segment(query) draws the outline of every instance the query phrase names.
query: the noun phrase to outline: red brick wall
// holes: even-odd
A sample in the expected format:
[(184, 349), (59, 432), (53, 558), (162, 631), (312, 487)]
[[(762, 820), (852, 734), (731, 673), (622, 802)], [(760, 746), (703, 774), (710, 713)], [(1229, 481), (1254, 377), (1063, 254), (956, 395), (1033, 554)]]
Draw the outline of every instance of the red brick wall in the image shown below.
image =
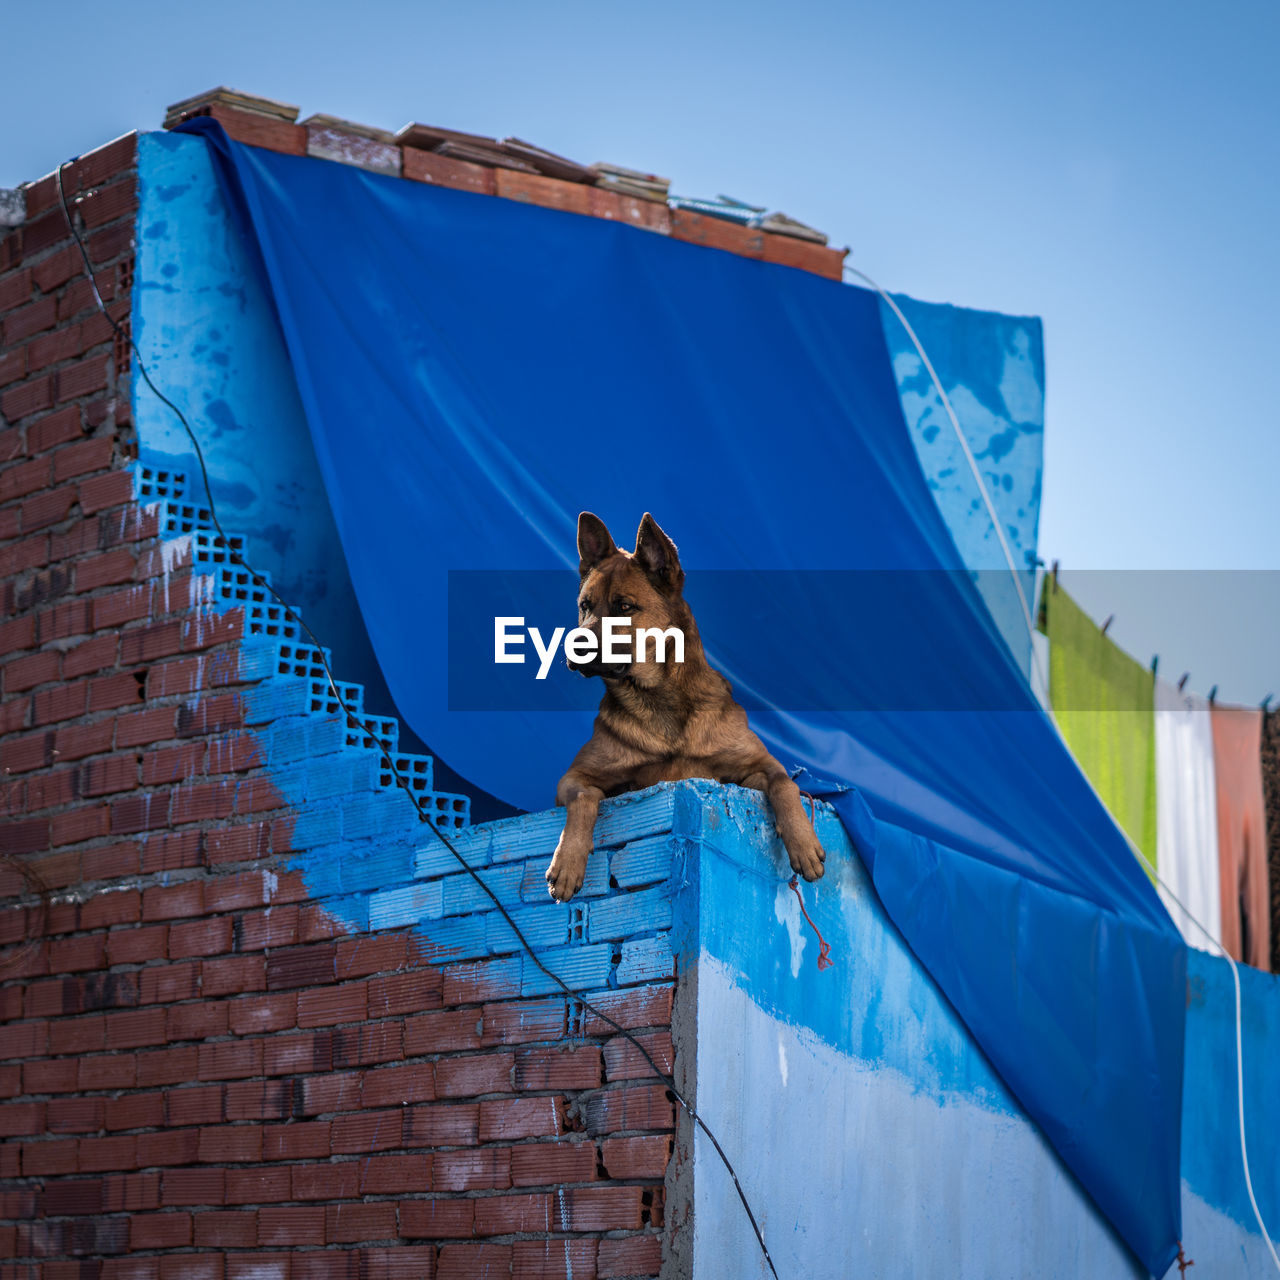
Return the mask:
[[(96, 308), (50, 179), (28, 188), (28, 221), (0, 241), (0, 580), (0, 770), (0, 1280), (318, 1279), (322, 1277), (655, 1276), (659, 1267), (674, 1104), (628, 1043), (565, 999), (512, 999), (499, 961), (426, 965), (404, 931), (346, 937), (286, 867), (294, 826), (243, 718), (242, 614), (205, 612), (188, 562), (166, 565), (156, 516), (133, 501), (128, 355)], [(65, 172), (104, 299), (128, 326), (135, 191), (132, 137), (87, 156)], [(610, 996), (608, 1011), (670, 1062), (671, 983), (658, 983)]]

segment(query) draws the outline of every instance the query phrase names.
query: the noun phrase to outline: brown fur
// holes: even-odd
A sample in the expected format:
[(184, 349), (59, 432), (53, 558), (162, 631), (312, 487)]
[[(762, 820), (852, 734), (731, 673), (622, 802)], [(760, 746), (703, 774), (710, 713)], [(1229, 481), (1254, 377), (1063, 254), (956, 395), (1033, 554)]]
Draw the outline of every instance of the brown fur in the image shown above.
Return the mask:
[(567, 809), (566, 824), (545, 877), (552, 897), (567, 902), (582, 885), (600, 801), (607, 796), (684, 778), (704, 778), (758, 789), (768, 797), (793, 869), (809, 881), (822, 877), (825, 856), (796, 785), (749, 727), (745, 711), (734, 701), (729, 683), (707, 663), (694, 619), (682, 595), (684, 576), (675, 546), (648, 513), (641, 520), (634, 553), (619, 550), (599, 517), (583, 512), (577, 525), (580, 561), (579, 624), (600, 636), (603, 617), (628, 617), (640, 628), (679, 626), (685, 634), (684, 663), (653, 661), (650, 641), (640, 659), (624, 668), (608, 668), (599, 662), (577, 668), (587, 675), (601, 675), (606, 687), (591, 736), (558, 784), (556, 801)]

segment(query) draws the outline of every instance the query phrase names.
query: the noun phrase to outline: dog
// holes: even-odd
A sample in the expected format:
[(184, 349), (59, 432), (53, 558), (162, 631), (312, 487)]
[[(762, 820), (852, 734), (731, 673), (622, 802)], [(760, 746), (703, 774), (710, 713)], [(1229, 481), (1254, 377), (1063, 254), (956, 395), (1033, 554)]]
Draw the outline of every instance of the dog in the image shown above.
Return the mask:
[[(647, 512), (640, 523), (633, 553), (618, 549), (604, 522), (590, 512), (581, 513), (577, 529), (580, 582), (578, 597), (579, 625), (597, 637), (597, 658), (567, 663), (585, 677), (601, 677), (605, 687), (591, 738), (579, 751), (557, 786), (556, 803), (566, 809), (566, 823), (545, 876), (551, 897), (566, 903), (583, 884), (600, 802), (605, 797), (685, 778), (704, 778), (759, 790), (767, 796), (793, 870), (810, 882), (823, 876), (825, 855), (796, 784), (750, 728), (745, 711), (734, 700), (729, 682), (707, 663), (694, 618), (683, 597), (684, 574), (675, 545)], [(659, 661), (656, 637), (646, 637), (627, 663), (605, 661), (600, 642), (605, 618), (628, 620), (628, 626), (614, 622), (616, 634), (630, 638), (635, 629), (681, 629), (684, 637), (684, 662)]]

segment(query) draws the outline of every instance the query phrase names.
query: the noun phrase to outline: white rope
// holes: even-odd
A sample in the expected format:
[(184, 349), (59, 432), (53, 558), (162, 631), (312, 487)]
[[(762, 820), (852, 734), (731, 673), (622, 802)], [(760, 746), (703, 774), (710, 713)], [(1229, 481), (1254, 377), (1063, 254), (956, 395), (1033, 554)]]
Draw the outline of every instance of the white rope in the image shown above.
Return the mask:
[[(1030, 610), (1014, 559), (989, 492), (951, 402), (921, 341), (892, 296), (864, 272), (846, 263), (844, 270), (864, 281), (887, 303), (903, 326), (929, 374), (976, 482), (996, 533), (1016, 589), (1027, 629), (1032, 658), (1047, 698), (1048, 680), (1039, 660), (1034, 641), (1035, 630)], [(1152, 866), (1151, 873), (1169, 896), (1221, 954), (1231, 967), (1235, 994), (1236, 1067), (1240, 1146), (1245, 1182), (1253, 1212), (1276, 1269), (1280, 1274), (1280, 1258), (1262, 1217), (1254, 1192), (1247, 1150), (1243, 1074), (1242, 999), (1237, 962), (1201, 922), (1186, 908)], [(1046, 709), (1064, 745), (1101, 804), (1106, 806), (1089, 776), (1080, 764), (1052, 714), (1051, 708)], [(1120, 824), (1115, 822), (1134, 855), (1146, 863), (1145, 857)]]

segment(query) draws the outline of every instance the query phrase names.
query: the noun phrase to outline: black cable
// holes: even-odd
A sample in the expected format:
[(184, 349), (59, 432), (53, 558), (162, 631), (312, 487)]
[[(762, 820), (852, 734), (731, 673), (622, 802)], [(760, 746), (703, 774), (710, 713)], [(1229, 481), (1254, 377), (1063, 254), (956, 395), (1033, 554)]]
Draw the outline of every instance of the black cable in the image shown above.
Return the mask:
[(759, 1225), (732, 1164), (714, 1133), (676, 1086), (674, 1078), (663, 1071), (637, 1037), (570, 988), (561, 977), (543, 963), (492, 888), (439, 829), (413, 793), (408, 778), (401, 773), (387, 747), (368, 725), (357, 718), (343, 698), (319, 640), (293, 607), (235, 549), (218, 518), (202, 447), (182, 410), (155, 386), (132, 337), (110, 314), (102, 298), (84, 242), (76, 228), (65, 195), (62, 176), (66, 163), (77, 163), (79, 157), (58, 166), (56, 177), (59, 199), (69, 229), (76, 242), (96, 303), (119, 338), (128, 345), (143, 379), (155, 396), (175, 414), (186, 432), (197, 457), (207, 497), (210, 516), (227, 556), (279, 602), (288, 617), (306, 633), (320, 658), (333, 695), (345, 713), (347, 726), (360, 729), (377, 744), (393, 776), (425, 823), (489, 897), (537, 968), (587, 1011), (630, 1042), (698, 1128), (707, 1136), (730, 1176), (769, 1269), (776, 1280), (778, 1275)]

